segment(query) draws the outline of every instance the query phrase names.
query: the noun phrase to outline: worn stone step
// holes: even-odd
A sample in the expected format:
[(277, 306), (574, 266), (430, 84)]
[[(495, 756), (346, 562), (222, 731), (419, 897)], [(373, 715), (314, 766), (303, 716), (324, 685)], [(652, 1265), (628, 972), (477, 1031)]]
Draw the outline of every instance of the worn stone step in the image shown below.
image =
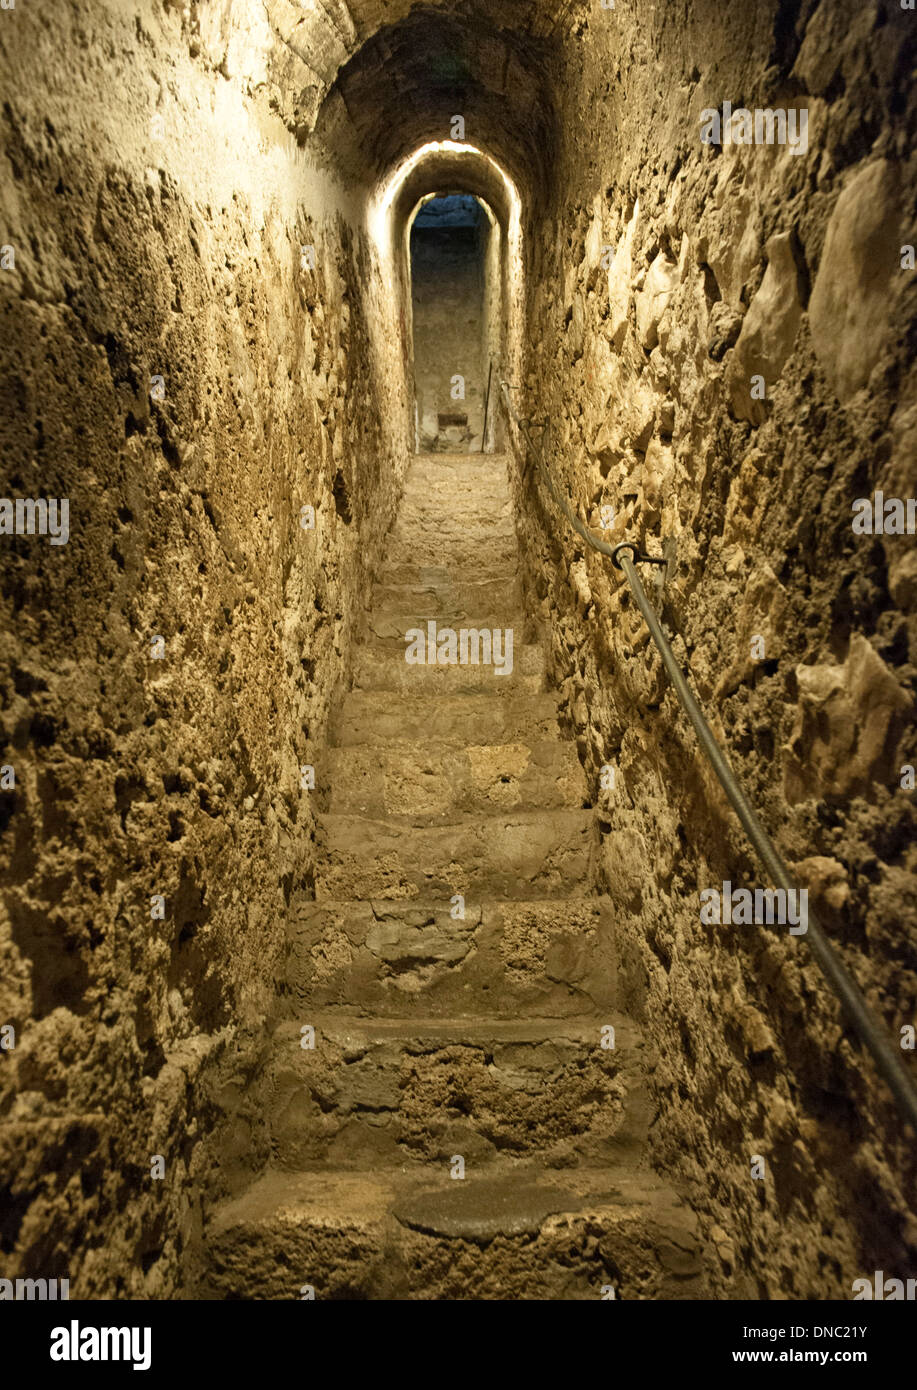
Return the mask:
[(509, 535), (494, 538), (489, 535), (471, 537), (464, 533), (447, 537), (431, 535), (389, 541), (377, 578), (382, 584), (425, 583), (425, 575), (431, 570), (448, 573), (457, 581), (463, 576), (474, 575), (477, 582), (493, 581), (511, 584), (518, 581), (520, 570), (518, 548), (515, 538)]
[[(586, 1160), (611, 1161), (615, 1148), (644, 1142), (646, 1113), (637, 1034), (629, 1020), (609, 1012), (605, 1017), (499, 1019), (475, 1017), (366, 1019), (344, 1014), (319, 1016), (281, 1024), (275, 1032), (268, 1091), (271, 1146), (276, 1165), (298, 1168), (320, 1163), (368, 1167), (412, 1161), (447, 1161), (454, 1155), (479, 1165), (501, 1155), (518, 1158), (538, 1153), (549, 1166), (567, 1166)], [(302, 1037), (302, 1026), (314, 1028), (314, 1036)]]
[(405, 491), (397, 518), (389, 534), (402, 538), (408, 535), (431, 531), (438, 535), (475, 533), (481, 536), (504, 535), (515, 536), (514, 510), (508, 490), (488, 487), (469, 479), (449, 490), (421, 485)]
[(408, 477), (423, 475), (432, 477), (443, 476), (451, 470), (458, 474), (477, 471), (489, 476), (505, 476), (510, 456), (507, 452), (473, 453), (444, 450), (436, 453), (416, 453), (411, 460)]
[(361, 817), (327, 814), (320, 821), (321, 846), (316, 873), (316, 898), (320, 901), (374, 897), (435, 897), (448, 900), (455, 894), (530, 899), (587, 894), (592, 886), (593, 812), (588, 810), (557, 810), (545, 812), (507, 812), (501, 815), (464, 817), (446, 825), (412, 826)]
[(522, 611), (522, 589), (518, 580), (508, 588), (502, 580), (468, 580), (443, 569), (435, 571), (423, 580), (412, 584), (377, 584), (373, 594), (372, 615), (415, 613), (419, 618), (440, 617), (446, 614), (473, 614)]
[(621, 1300), (691, 1300), (709, 1298), (704, 1248), (696, 1218), (675, 1191), (658, 1176), (625, 1163), (604, 1169), (545, 1173), (541, 1168), (482, 1176), (471, 1167), (463, 1180), (450, 1179), (448, 1164), (435, 1171), (377, 1172), (266, 1173), (247, 1193), (218, 1210), (206, 1233), (206, 1263), (199, 1296), (217, 1300), (302, 1300), (307, 1285), (319, 1300), (598, 1301), (612, 1296)]
[(466, 454), (462, 456), (439, 454), (415, 456), (405, 477), (402, 499), (418, 494), (427, 495), (433, 492), (441, 492), (447, 504), (459, 490), (469, 488), (477, 495), (492, 493), (507, 497), (511, 495), (506, 456)]
[(493, 469), (472, 464), (434, 468), (424, 463), (412, 466), (406, 478), (392, 535), (402, 538), (406, 536), (421, 538), (427, 535), (439, 536), (473, 531), (482, 536), (492, 536), (499, 533), (514, 534), (514, 511), (511, 490), (505, 468)]
[(411, 744), (426, 739), (452, 744), (506, 743), (560, 736), (557, 718), (558, 698), (556, 692), (529, 693), (514, 691), (510, 696), (482, 693), (451, 695), (359, 690), (346, 695), (332, 721), (331, 742), (337, 746)]
[[(500, 695), (525, 691), (538, 694), (545, 686), (545, 658), (541, 645), (518, 643), (514, 630), (510, 639), (501, 628), (499, 638), (476, 636), (470, 628), (466, 649), (460, 645), (460, 632), (456, 636), (456, 664), (409, 663), (405, 657), (409, 646), (404, 640), (366, 643), (356, 653), (353, 680), (354, 689), (456, 694), (482, 692)], [(428, 629), (421, 627), (424, 634), (424, 655), (429, 656)], [(439, 633), (437, 629), (434, 651), (439, 655)], [(460, 659), (463, 653), (470, 659), (464, 664)]]
[[(436, 568), (447, 573), (453, 582), (459, 582), (463, 574), (475, 574), (477, 582), (493, 584), (503, 588), (508, 593), (516, 589), (521, 582), (521, 570), (517, 553), (507, 546), (496, 551), (483, 548), (475, 550), (454, 548), (447, 554), (437, 550), (437, 557), (443, 561)], [(380, 566), (376, 582), (381, 585), (415, 585), (425, 583), (424, 575), (432, 568), (431, 557), (420, 557), (416, 547), (405, 547), (401, 554), (389, 556)]]
[(450, 489), (421, 486), (405, 492), (390, 535), (402, 537), (422, 531), (433, 531), (436, 535), (466, 534), (472, 531), (482, 536), (502, 534), (515, 535), (514, 511), (510, 495), (506, 489), (485, 488), (471, 479)]
[(508, 541), (515, 546), (517, 542), (512, 510), (508, 501), (505, 505), (491, 504), (479, 515), (469, 514), (457, 499), (453, 511), (444, 512), (442, 504), (434, 497), (416, 501), (403, 507), (388, 536), (388, 551), (404, 546), (410, 547), (413, 553), (422, 553), (428, 547), (436, 558), (444, 548), (459, 547), (468, 541), (490, 545)]
[(512, 493), (505, 477), (498, 477), (473, 469), (453, 470), (449, 476), (424, 473), (410, 474), (404, 487), (395, 524), (400, 525), (403, 517), (419, 511), (428, 512), (436, 526), (448, 526), (456, 522), (472, 522), (481, 526), (501, 524), (505, 519), (513, 520)]
[(317, 765), (317, 776), (329, 795), (330, 810), (339, 814), (367, 816), (376, 819), (410, 817), (415, 825), (419, 817), (432, 824), (476, 811), (567, 808), (589, 806), (585, 777), (573, 744), (557, 741), (459, 746), (423, 741), (408, 749), (346, 748), (330, 749)]
[(484, 540), (508, 538), (515, 542), (516, 534), (514, 510), (508, 494), (482, 493), (480, 487), (472, 485), (446, 494), (422, 488), (404, 498), (396, 520), (389, 533), (389, 540), (400, 543), (411, 541), (458, 541), (468, 537)]
[(437, 1015), (517, 1017), (521, 1012), (555, 1018), (613, 1006), (617, 1000), (613, 908), (608, 898), (593, 897), (548, 901), (465, 901), (463, 918), (447, 900), (421, 902), (416, 899), (293, 903), (291, 910), (288, 954), (281, 989), (286, 1014), (304, 1020), (303, 1009), (320, 1009), (359, 1000), (362, 1009), (378, 1016), (406, 1016), (414, 1009)]
[(475, 610), (471, 613), (458, 606), (452, 608), (443, 607), (437, 612), (419, 607), (412, 610), (377, 609), (369, 614), (367, 627), (375, 643), (398, 643), (402, 652), (407, 648), (406, 633), (419, 628), (427, 635), (430, 622), (434, 622), (437, 634), (448, 628), (458, 633), (462, 629), (494, 632), (509, 629), (513, 631), (514, 655), (517, 646), (534, 645), (535, 629), (521, 608), (508, 606), (490, 611)]

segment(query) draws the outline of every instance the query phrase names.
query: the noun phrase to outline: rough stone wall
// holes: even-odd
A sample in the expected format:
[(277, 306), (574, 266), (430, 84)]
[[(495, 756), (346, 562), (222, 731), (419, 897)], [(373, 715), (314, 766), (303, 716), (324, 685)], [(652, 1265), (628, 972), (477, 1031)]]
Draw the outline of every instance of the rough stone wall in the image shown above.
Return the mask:
[(503, 451), (504, 446), (503, 415), (499, 407), (500, 380), (504, 361), (509, 362), (509, 333), (510, 299), (505, 230), (494, 216), (486, 238), (484, 257), (484, 307), (481, 344), (486, 422), (485, 450)]
[[(577, 6), (555, 80), (564, 135), (547, 214), (530, 223), (528, 414), (554, 420), (549, 452), (555, 472), (596, 531), (603, 503), (617, 509), (612, 534), (671, 557), (663, 596), (643, 569), (692, 681), (764, 821), (892, 1035), (916, 1021), (917, 903), (913, 796), (899, 786), (901, 766), (914, 761), (915, 560), (912, 536), (855, 536), (851, 504), (878, 489), (903, 499), (912, 491), (915, 436), (915, 273), (901, 268), (900, 245), (915, 241), (917, 182), (914, 16), (889, 2), (853, 8), (839, 1), (721, 6), (701, 1), (652, 8)], [(600, 792), (603, 880), (617, 904), (624, 1005), (637, 1011), (657, 1051), (655, 1161), (689, 1183), (719, 1256), (724, 1296), (849, 1298), (852, 1278), (878, 1268), (901, 1276), (915, 1267), (914, 1148), (869, 1060), (852, 1041), (804, 941), (781, 929), (701, 924), (699, 890), (763, 880), (669, 687), (621, 577), (600, 557), (583, 551), (554, 512), (537, 510), (529, 473), (517, 484), (533, 602), (553, 625), (553, 663), (589, 774), (614, 764), (617, 790)], [(808, 150), (701, 145), (701, 111), (728, 102), (749, 108), (808, 108)], [(751, 1178), (752, 1155), (765, 1157), (765, 1181)], [(765, 400), (752, 393), (753, 376), (765, 378)]]
[[(15, 1027), (15, 1048), (0, 1050), (0, 1272), (5, 1276), (70, 1276), (72, 1297), (170, 1296), (199, 1227), (201, 1197), (236, 1188), (266, 1155), (255, 1087), (244, 1089), (260, 1066), (288, 900), (311, 893), (314, 818), (299, 776), (321, 734), (395, 503), (406, 440), (381, 420), (408, 420), (402, 383), (372, 346), (391, 338), (361, 222), (360, 189), (346, 196), (303, 155), (262, 90), (232, 75), (176, 7), (76, 2), (56, 7), (53, 26), (36, 7), (20, 6), (1, 22), (3, 244), (14, 247), (15, 267), (1, 271), (4, 407), (0, 438), (4, 498), (69, 498), (70, 540), (3, 535), (0, 763), (15, 770), (0, 799), (0, 1024)], [(301, 528), (301, 506), (315, 507), (315, 530)], [(301, 266), (302, 245), (315, 246), (315, 270)]]

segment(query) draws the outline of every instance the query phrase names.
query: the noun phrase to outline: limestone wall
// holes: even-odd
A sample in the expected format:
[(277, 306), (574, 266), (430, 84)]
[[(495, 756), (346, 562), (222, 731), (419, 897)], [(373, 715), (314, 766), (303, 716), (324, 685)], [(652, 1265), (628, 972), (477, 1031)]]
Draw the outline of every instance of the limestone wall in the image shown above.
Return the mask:
[[(271, 108), (271, 89), (258, 81), (257, 46), (220, 30), (215, 6), (194, 26), (178, 7), (91, 2), (56, 7), (53, 26), (38, 7), (20, 6), (1, 23), (3, 243), (15, 249), (15, 267), (1, 272), (4, 404), (1, 453), (4, 497), (69, 498), (70, 542), (52, 547), (47, 536), (3, 536), (0, 762), (14, 769), (15, 787), (3, 782), (0, 850), (0, 1024), (15, 1027), (15, 1049), (0, 1051), (0, 1264), (3, 1276), (70, 1276), (71, 1297), (170, 1295), (199, 1226), (201, 1197), (235, 1187), (266, 1155), (255, 1090), (242, 1094), (259, 1067), (289, 898), (311, 890), (314, 820), (299, 768), (312, 761), (393, 511), (406, 445), (404, 384), (379, 345), (395, 340), (364, 231), (362, 189), (342, 190), (308, 158)], [(300, 526), (305, 506), (315, 508), (315, 529)]]
[[(291, 0), (70, 0), (53, 14), (26, 2), (0, 15), (1, 498), (69, 500), (69, 536), (0, 535), (0, 1276), (69, 1277), (72, 1297), (170, 1297), (194, 1251), (204, 1203), (242, 1186), (267, 1156), (259, 1083), (290, 901), (313, 896), (314, 803), (299, 770), (315, 760), (394, 512), (414, 421), (405, 383), (410, 309), (398, 263), (406, 207), (440, 182), (485, 196), (502, 223), (503, 364), (523, 412), (552, 419), (551, 464), (589, 522), (615, 508), (611, 532), (671, 558), (663, 591), (646, 575), (693, 682), (761, 813), (892, 1035), (917, 1021), (917, 897), (913, 798), (901, 775), (914, 758), (914, 537), (853, 531), (856, 498), (908, 498), (915, 450), (915, 272), (901, 249), (917, 239), (915, 17), (890, 0), (853, 8), (844, 0), (557, 7), (474, 4), (464, 16), (367, 0), (303, 7)], [(860, 1273), (912, 1274), (917, 1253), (913, 1145), (798, 937), (700, 921), (700, 891), (761, 878), (677, 707), (619, 575), (573, 540), (519, 471), (516, 482), (531, 613), (552, 631), (551, 665), (600, 807), (602, 883), (616, 904), (621, 1007), (638, 1015), (655, 1053), (655, 1161), (689, 1189), (718, 1257), (725, 1297), (845, 1297)], [(451, 151), (409, 176), (386, 223), (376, 195), (404, 155), (448, 130), (455, 94), (429, 59), (460, 48), (474, 81), (465, 92), (473, 137), (514, 179), (524, 199), (524, 257), (497, 165)], [(731, 106), (807, 113), (805, 147), (702, 144), (703, 111)], [(597, 790), (604, 764), (615, 768), (615, 790)], [(519, 369), (524, 284), (527, 373)], [(398, 35), (372, 35), (408, 15)]]
[[(916, 1019), (917, 924), (913, 795), (900, 787), (902, 766), (914, 762), (914, 540), (909, 535), (856, 536), (851, 504), (878, 489), (903, 499), (913, 489), (915, 272), (902, 268), (900, 246), (915, 240), (917, 180), (913, 72), (917, 27), (897, 6), (800, 5), (577, 8), (555, 82), (564, 133), (548, 215), (528, 223), (528, 414), (554, 420), (550, 451), (555, 472), (595, 530), (604, 504), (617, 509), (611, 533), (671, 557), (664, 595), (643, 570), (711, 720), (783, 853), (893, 1036)], [(732, 1297), (850, 1297), (851, 1278), (875, 1268), (905, 1274), (917, 1256), (917, 1231), (904, 1194), (913, 1191), (914, 1149), (869, 1061), (851, 1042), (803, 939), (755, 926), (705, 926), (698, 915), (701, 888), (762, 880), (679, 708), (620, 576), (577, 542), (554, 513), (536, 511), (530, 485), (519, 482), (523, 543), (530, 562), (530, 600), (553, 625), (553, 663), (589, 774), (613, 764), (617, 789), (600, 793), (603, 881), (618, 905), (618, 947), (628, 995), (658, 1050), (656, 1161), (689, 1183), (720, 1256), (723, 1289)], [(732, 107), (808, 110), (808, 147), (701, 145), (701, 112)], [(753, 1155), (765, 1157), (765, 1180), (751, 1178)]]

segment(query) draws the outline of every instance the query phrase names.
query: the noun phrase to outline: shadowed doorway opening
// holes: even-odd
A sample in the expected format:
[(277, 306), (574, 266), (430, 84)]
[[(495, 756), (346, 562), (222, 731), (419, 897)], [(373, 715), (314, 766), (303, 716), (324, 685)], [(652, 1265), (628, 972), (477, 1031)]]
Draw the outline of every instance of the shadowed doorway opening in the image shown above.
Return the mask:
[(488, 373), (493, 354), (492, 336), (499, 323), (499, 231), (490, 210), (476, 197), (462, 193), (433, 194), (419, 207), (410, 232), (416, 439), (417, 452), (479, 452), (485, 435), (485, 402), (487, 407), (486, 447), (491, 447), (494, 391), (487, 402)]

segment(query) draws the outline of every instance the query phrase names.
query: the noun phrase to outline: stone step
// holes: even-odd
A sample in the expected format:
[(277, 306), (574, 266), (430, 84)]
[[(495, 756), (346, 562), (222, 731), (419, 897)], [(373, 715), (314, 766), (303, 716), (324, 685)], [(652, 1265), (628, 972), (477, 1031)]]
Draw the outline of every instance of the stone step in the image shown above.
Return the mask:
[(471, 537), (464, 535), (442, 538), (435, 535), (415, 536), (401, 540), (390, 539), (378, 576), (378, 582), (385, 584), (410, 584), (427, 582), (425, 576), (432, 570), (449, 575), (456, 581), (473, 574), (477, 582), (495, 581), (509, 585), (517, 581), (520, 571), (518, 548), (514, 537)]
[(447, 502), (455, 495), (457, 489), (470, 486), (476, 490), (501, 493), (507, 497), (511, 495), (506, 456), (473, 455), (451, 456), (438, 454), (434, 456), (417, 455), (409, 468), (404, 481), (402, 497), (408, 497), (413, 493), (442, 492)]
[(421, 582), (410, 584), (377, 584), (373, 594), (372, 615), (413, 613), (424, 619), (431, 617), (439, 618), (446, 614), (462, 614), (469, 615), (509, 611), (515, 613), (522, 613), (522, 585), (517, 581), (509, 588), (500, 580), (470, 581), (443, 569), (434, 571)]
[[(449, 556), (440, 556), (447, 562), (435, 567), (453, 583), (459, 583), (463, 574), (475, 573), (476, 582), (492, 584), (507, 594), (514, 593), (521, 583), (521, 569), (517, 554), (508, 549), (496, 553), (482, 549), (471, 554), (466, 546), (463, 551), (453, 550)], [(401, 553), (389, 556), (381, 563), (375, 582), (383, 586), (423, 585), (431, 568), (430, 557), (419, 555), (416, 547), (405, 547)], [(513, 611), (523, 611), (514, 601), (512, 605)]]
[(559, 737), (556, 692), (529, 694), (516, 690), (509, 696), (486, 694), (435, 695), (380, 691), (353, 691), (346, 695), (333, 719), (331, 736), (333, 744), (343, 747), (365, 744), (376, 747), (393, 744), (411, 745), (425, 739), (456, 745), (515, 742)]
[[(461, 633), (455, 635), (456, 664), (412, 663), (407, 660), (408, 645), (404, 640), (366, 643), (356, 653), (353, 680), (353, 689), (400, 691), (436, 694), (488, 693), (502, 696), (523, 690), (533, 694), (545, 689), (545, 657), (541, 645), (518, 643), (514, 629), (510, 639), (502, 628), (495, 643), (492, 633), (485, 638), (468, 635), (465, 653), (469, 661), (462, 665)], [(418, 629), (424, 634), (424, 656), (429, 655), (428, 629), (424, 626)], [(434, 649), (438, 658), (440, 637), (437, 629)], [(478, 656), (477, 664), (470, 659)]]
[(399, 517), (407, 507), (436, 505), (437, 522), (447, 522), (464, 511), (482, 523), (503, 513), (512, 514), (512, 493), (505, 474), (494, 474), (472, 466), (459, 469), (449, 469), (438, 472), (412, 470), (404, 485), (399, 505)]
[(433, 476), (442, 476), (448, 470), (454, 470), (458, 473), (479, 470), (482, 474), (505, 475), (510, 457), (507, 452), (477, 453), (445, 451), (434, 453), (417, 453), (412, 457), (408, 471), (408, 477), (426, 474)]
[[(282, 1024), (275, 1030), (268, 1082), (268, 1114), (272, 1156), (276, 1166), (299, 1169), (318, 1164), (372, 1168), (411, 1161), (446, 1162), (455, 1154), (479, 1167), (500, 1155), (513, 1158), (539, 1156), (550, 1166), (570, 1166), (583, 1161), (611, 1162), (617, 1150), (644, 1143), (647, 1114), (636, 1030), (626, 1018), (609, 1015), (560, 1019), (422, 1018), (365, 1019), (346, 1014), (317, 1016)], [(314, 1047), (303, 1047), (302, 1025), (314, 1028)]]
[(463, 629), (471, 630), (504, 631), (508, 628), (513, 631), (514, 659), (517, 646), (536, 645), (531, 640), (535, 633), (521, 607), (507, 606), (487, 611), (477, 609), (470, 612), (460, 605), (449, 607), (442, 605), (438, 611), (420, 605), (412, 609), (376, 608), (369, 614), (367, 625), (374, 643), (398, 643), (402, 652), (407, 648), (406, 633), (419, 628), (427, 635), (431, 621), (437, 634), (433, 645), (438, 645), (440, 632), (448, 628), (458, 633)]
[(441, 547), (460, 546), (467, 540), (492, 544), (509, 541), (516, 546), (516, 534), (511, 505), (508, 500), (504, 504), (482, 501), (480, 512), (470, 512), (460, 498), (452, 499), (449, 511), (445, 510), (442, 502), (435, 497), (418, 497), (416, 501), (404, 503), (388, 536), (389, 546), (432, 545), (434, 555), (438, 554)]
[(405, 489), (392, 533), (403, 537), (412, 527), (415, 531), (431, 529), (444, 533), (474, 530), (481, 535), (498, 533), (515, 534), (514, 508), (507, 488), (488, 485), (479, 480), (468, 478), (450, 487), (432, 485), (421, 482)]
[(478, 450), (461, 453), (454, 451), (421, 452), (414, 455), (410, 462), (405, 477), (407, 485), (415, 478), (425, 478), (431, 482), (440, 481), (452, 477), (459, 480), (465, 475), (477, 475), (482, 481), (501, 479), (507, 485), (507, 455), (483, 454)]
[(460, 551), (466, 542), (518, 555), (518, 544), (512, 510), (508, 502), (502, 506), (487, 502), (479, 516), (457, 503), (454, 510), (446, 511), (443, 503), (433, 499), (418, 500), (400, 512), (387, 537), (386, 556), (393, 549), (408, 548), (410, 553), (433, 556), (430, 563), (441, 565), (448, 562), (442, 556), (452, 550)]
[(607, 1169), (546, 1173), (537, 1168), (481, 1176), (470, 1166), (463, 1180), (451, 1179), (445, 1163), (437, 1171), (268, 1173), (241, 1197), (221, 1207), (206, 1231), (206, 1264), (198, 1296), (216, 1300), (302, 1300), (309, 1288), (318, 1300), (597, 1301), (611, 1297), (624, 1300), (693, 1300), (709, 1298), (705, 1254), (696, 1218), (674, 1190), (654, 1174), (623, 1163)]
[(516, 532), (514, 508), (506, 492), (483, 491), (479, 485), (470, 485), (438, 493), (436, 489), (419, 488), (403, 497), (397, 518), (390, 531), (389, 536), (400, 541), (423, 538), (438, 540), (444, 538), (460, 539), (467, 536), (485, 539), (500, 537), (515, 539)]
[(419, 897), (449, 900), (453, 895), (505, 897), (516, 900), (587, 895), (592, 885), (592, 857), (595, 828), (592, 810), (527, 811), (507, 812), (501, 815), (462, 817), (447, 825), (413, 826), (360, 817), (330, 814), (320, 816), (320, 844), (315, 884), (316, 900)]
[(409, 817), (415, 825), (420, 817), (427, 823), (445, 822), (477, 810), (485, 813), (502, 810), (585, 807), (589, 805), (585, 777), (573, 744), (558, 741), (460, 746), (424, 741), (407, 748), (383, 749), (367, 747), (330, 749), (317, 759), (316, 774), (319, 784), (328, 791), (330, 810), (335, 813), (393, 820)]
[(612, 903), (605, 897), (530, 902), (493, 900), (465, 903), (464, 918), (455, 918), (449, 901), (387, 900), (294, 903), (291, 909), (288, 954), (280, 987), (286, 1016), (306, 1020), (304, 1009), (321, 1009), (359, 999), (361, 1008), (378, 1016), (407, 1016), (414, 1009), (437, 1015), (517, 1017), (522, 1013), (557, 1018), (614, 1006), (617, 996)]
[(474, 462), (435, 468), (428, 465), (413, 466), (406, 477), (392, 534), (402, 538), (475, 532), (482, 536), (493, 536), (500, 532), (514, 535), (514, 511), (510, 486), (505, 468), (482, 467)]

